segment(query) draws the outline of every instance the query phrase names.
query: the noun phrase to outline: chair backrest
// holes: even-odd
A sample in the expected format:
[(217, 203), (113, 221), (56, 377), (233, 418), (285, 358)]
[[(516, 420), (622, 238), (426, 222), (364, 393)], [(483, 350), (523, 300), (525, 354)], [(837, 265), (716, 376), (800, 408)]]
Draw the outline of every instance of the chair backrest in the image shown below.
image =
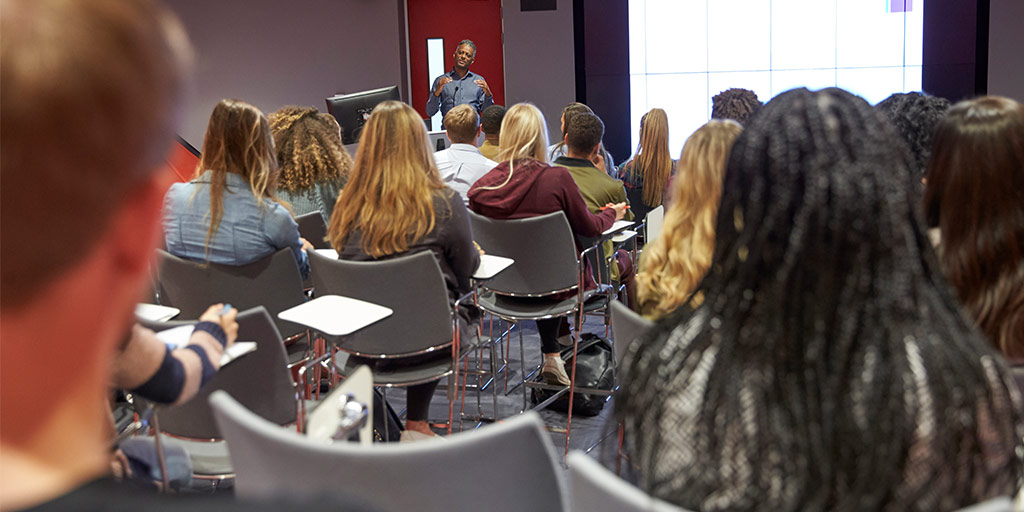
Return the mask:
[(596, 461), (584, 453), (574, 450), (568, 454), (569, 474), (569, 492), (570, 510), (574, 512), (638, 512), (642, 511), (665, 512), (685, 512), (683, 509), (653, 497), (626, 482), (603, 467)]
[(232, 361), (217, 372), (192, 399), (179, 405), (162, 407), (158, 411), (161, 431), (183, 437), (212, 439), (221, 437), (208, 403), (208, 396), (216, 390), (225, 390), (261, 417), (277, 424), (290, 423), (296, 421), (296, 400), (286, 353), (279, 333), (265, 308), (259, 307), (239, 312), (237, 319), (239, 326), (238, 341), (256, 341), (257, 349)]
[[(565, 511), (561, 477), (555, 466), (555, 456), (550, 438), (537, 414), (526, 414), (470, 432), (450, 436), (446, 440), (404, 444), (363, 446), (356, 443), (324, 444), (266, 422), (248, 410), (226, 393), (216, 393), (209, 400), (227, 441), (236, 475), (235, 489), (238, 496), (251, 499), (287, 495), (310, 496), (337, 491), (372, 504), (384, 512), (404, 512), (410, 510), (429, 512), (462, 509), (458, 504), (476, 504), (491, 512), (534, 510)], [(499, 461), (486, 471), (480, 469), (481, 461)], [(450, 492), (457, 485), (458, 501), (454, 501)]]
[(370, 357), (410, 355), (449, 345), (453, 339), (452, 315), (446, 285), (439, 266), (431, 251), (423, 251), (384, 260), (367, 262), (332, 259), (314, 251), (308, 251), (314, 289), (318, 295), (339, 295), (362, 300), (393, 309), (391, 316), (345, 337), (338, 346), (346, 351)]
[(358, 402), (365, 405), (367, 422), (360, 428), (359, 437), (360, 444), (371, 445), (373, 441), (374, 395), (372, 371), (366, 366), (360, 366), (336, 386), (307, 416), (305, 424), (305, 431), (307, 436), (318, 441), (330, 441), (336, 433), (341, 418), (340, 409), (337, 404), (340, 398), (350, 395)]
[(660, 205), (649, 212), (646, 216), (646, 223), (645, 243), (649, 243), (659, 236), (663, 226), (665, 210), (664, 206)]
[(304, 238), (316, 249), (332, 248), (326, 239), (327, 235), (327, 223), (320, 211), (315, 211), (295, 217), (300, 235)]
[(307, 299), (303, 291), (302, 279), (291, 249), (283, 249), (255, 262), (241, 266), (199, 263), (182, 259), (161, 250), (157, 250), (159, 268), (158, 281), (161, 304), (181, 309), (178, 319), (196, 319), (213, 303), (229, 303), (240, 311), (259, 306), (265, 307), (281, 333), (288, 337), (305, 331), (305, 326), (277, 319), (277, 313), (302, 303)]
[(469, 212), (475, 240), (486, 253), (515, 259), (515, 264), (484, 283), (487, 288), (498, 293), (513, 295), (544, 295), (577, 287), (578, 256), (572, 231), (563, 212), (559, 211), (540, 216), (520, 219), (496, 220)]
[(614, 301), (610, 304), (612, 337), (616, 363), (620, 364), (630, 344), (642, 333), (653, 326), (653, 322), (644, 318), (620, 302)]

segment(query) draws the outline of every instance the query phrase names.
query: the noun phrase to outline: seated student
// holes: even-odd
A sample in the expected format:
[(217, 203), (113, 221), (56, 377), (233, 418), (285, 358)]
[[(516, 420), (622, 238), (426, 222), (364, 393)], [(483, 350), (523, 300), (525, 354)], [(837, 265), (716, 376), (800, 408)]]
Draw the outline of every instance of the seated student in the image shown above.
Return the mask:
[(277, 158), (268, 122), (259, 109), (242, 101), (227, 99), (220, 101), (213, 110), (204, 140), (202, 156), (194, 179), (187, 183), (174, 183), (165, 196), (163, 223), (167, 250), (173, 255), (193, 260), (232, 265), (244, 265), (261, 259), (283, 248), (291, 248), (303, 278), (309, 277), (309, 265), (304, 249), (313, 247), (299, 236), (297, 225), (287, 208), (278, 202), (276, 195), (278, 176)]
[[(579, 189), (566, 169), (548, 165), (544, 160), (548, 139), (545, 120), (541, 112), (532, 104), (520, 103), (509, 109), (502, 123), (500, 147), (503, 160), (499, 165), (475, 183), (469, 193), (469, 207), (478, 214), (497, 219), (510, 219), (534, 217), (563, 210), (575, 235), (585, 237), (598, 237), (626, 214), (626, 202), (614, 204), (596, 214), (590, 213)], [(569, 335), (569, 326), (565, 318), (537, 321), (544, 359), (541, 375), (550, 384), (570, 385), (570, 381), (559, 354), (559, 337)], [(587, 289), (597, 287), (588, 271), (585, 276)]]
[(950, 100), (943, 98), (915, 92), (909, 93), (895, 93), (877, 104), (876, 108), (883, 112), (895, 126), (899, 134), (906, 143), (914, 158), (915, 170), (923, 176), (928, 161), (932, 145), (933, 136), (937, 126), (951, 106)]
[(183, 28), (170, 11), (149, 0), (5, 0), (0, 11), (0, 70), (4, 95), (0, 107), (0, 226), (0, 486), (0, 509), (67, 510), (220, 510), (358, 510), (344, 503), (310, 503), (310, 498), (248, 502), (225, 496), (159, 494), (116, 483), (110, 477), (109, 417), (104, 417), (116, 347), (130, 327), (133, 307), (148, 280), (150, 263), (160, 234), (161, 203), (175, 177), (163, 160), (171, 147), (188, 80), (192, 52)]
[(763, 103), (759, 100), (755, 92), (741, 88), (730, 88), (712, 97), (712, 105), (711, 118), (733, 120), (743, 125), (762, 108)]
[[(413, 252), (431, 251), (442, 269), (452, 304), (470, 290), (470, 278), (479, 265), (480, 255), (474, 245), (468, 214), (461, 198), (442, 182), (434, 162), (423, 122), (414, 109), (401, 102), (386, 100), (375, 107), (363, 130), (351, 177), (342, 192), (329, 226), (328, 238), (342, 260), (368, 261), (392, 258)], [(415, 441), (435, 437), (427, 422), (429, 405), (439, 381), (408, 387), (408, 413), (402, 441)], [(403, 358), (390, 362), (370, 361), (371, 365), (408, 363), (416, 358)], [(450, 350), (424, 356), (430, 358), (451, 358)]]
[[(743, 129), (739, 124), (730, 120), (711, 120), (693, 133), (685, 143), (680, 157), (678, 178), (674, 180), (672, 194), (675, 199), (665, 214), (661, 234), (645, 246), (640, 262), (640, 272), (637, 277), (638, 309), (646, 318), (657, 319), (670, 313), (686, 301), (710, 266), (715, 240), (714, 228), (726, 165), (732, 145)], [(701, 300), (695, 297), (695, 307)]]
[[(576, 102), (572, 102), (563, 109), (560, 120), (560, 137), (558, 142), (553, 144), (547, 148), (547, 161), (553, 161), (566, 154), (567, 148), (564, 141), (567, 131), (568, 123), (575, 114), (580, 113), (587, 113), (594, 114), (593, 110), (588, 106), (582, 103)], [(602, 142), (598, 155), (593, 162), (595, 166), (613, 177), (617, 177), (617, 169), (613, 158), (604, 147)]]
[[(556, 159), (553, 164), (565, 167), (573, 178), (590, 212), (597, 215), (606, 204), (628, 202), (622, 182), (611, 177), (603, 171), (596, 168), (592, 161), (597, 156), (604, 131), (604, 124), (596, 115), (588, 113), (574, 115), (568, 125), (565, 140), (567, 154)], [(604, 251), (609, 259), (614, 258), (615, 263), (609, 266), (611, 280), (626, 285), (627, 304), (635, 304), (634, 266), (630, 255), (624, 250), (613, 251), (613, 243), (609, 240), (604, 243)], [(627, 210), (624, 220), (633, 220), (633, 214)]]
[(631, 206), (638, 219), (644, 219), (651, 210), (663, 204), (663, 199), (666, 194), (671, 177), (675, 174), (677, 162), (672, 159), (669, 149), (669, 132), (667, 113), (662, 109), (656, 108), (651, 110), (640, 119), (640, 138), (636, 153), (631, 159), (620, 166), (619, 175), (624, 182)]
[(277, 187), (278, 196), (291, 205), (292, 213), (297, 216), (316, 211), (322, 212), (325, 222), (330, 219), (340, 190), (344, 185), (352, 166), (352, 159), (343, 146), (341, 136), (341, 128), (332, 115), (320, 113), (315, 107), (285, 106), (269, 115), (268, 119), (277, 151), (277, 162), (280, 170)]
[(924, 203), (928, 223), (939, 228), (941, 241), (937, 249), (942, 270), (953, 285), (968, 315), (994, 345), (1015, 365), (1024, 365), (1024, 106), (1009, 98), (990, 96), (961, 102), (952, 107), (944, 119), (938, 123), (926, 176)]
[(1024, 475), (1024, 415), (1007, 366), (961, 313), (940, 275), (915, 202), (911, 165), (893, 129), (865, 100), (835, 88), (812, 92), (800, 88), (778, 95), (747, 125), (732, 149), (716, 224), (717, 237), (711, 269), (698, 288), (706, 298), (695, 311), (682, 307), (630, 346), (617, 405), (647, 492), (692, 510), (954, 510), (995, 497), (1015, 495)]
[(481, 154), (486, 158), (493, 161), (498, 161), (500, 126), (506, 111), (505, 107), (501, 105), (491, 105), (483, 110), (481, 114), (481, 128), (484, 134), (485, 139), (483, 143), (479, 148)]
[(494, 161), (484, 157), (474, 144), (480, 132), (479, 118), (475, 110), (467, 103), (452, 108), (444, 117), (443, 121), (448, 139), (453, 143), (450, 148), (434, 153), (434, 159), (443, 182), (459, 194), (463, 201), (467, 203), (466, 194), (474, 182), (497, 165)]

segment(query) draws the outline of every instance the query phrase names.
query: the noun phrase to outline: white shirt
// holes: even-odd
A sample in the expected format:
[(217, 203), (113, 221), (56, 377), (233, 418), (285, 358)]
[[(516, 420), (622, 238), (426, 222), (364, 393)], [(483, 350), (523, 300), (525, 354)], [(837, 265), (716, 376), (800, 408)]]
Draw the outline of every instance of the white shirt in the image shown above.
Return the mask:
[(434, 153), (435, 162), (443, 181), (460, 195), (464, 202), (468, 204), (467, 193), (471, 186), (482, 176), (497, 166), (497, 163), (481, 155), (477, 147), (472, 145), (459, 143), (460, 144), (452, 144), (450, 148)]

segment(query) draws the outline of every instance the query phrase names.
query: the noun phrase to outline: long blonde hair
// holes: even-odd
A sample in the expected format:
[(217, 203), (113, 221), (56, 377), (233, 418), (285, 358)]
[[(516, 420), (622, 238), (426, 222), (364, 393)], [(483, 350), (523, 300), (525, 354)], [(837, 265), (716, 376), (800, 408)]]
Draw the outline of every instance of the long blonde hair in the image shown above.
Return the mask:
[(434, 196), (446, 190), (435, 164), (423, 122), (415, 110), (403, 103), (396, 101), (385, 101), (375, 107), (362, 132), (359, 146), (349, 180), (339, 196), (329, 225), (328, 238), (333, 247), (340, 252), (351, 232), (361, 229), (361, 249), (374, 258), (400, 253), (434, 229), (435, 221)]
[(663, 109), (655, 108), (644, 115), (641, 124), (639, 147), (630, 165), (633, 172), (641, 172), (643, 176), (642, 200), (645, 205), (655, 207), (662, 204), (662, 198), (670, 176), (673, 164), (669, 147), (669, 131), (667, 114)]
[(248, 181), (252, 192), (256, 198), (277, 201), (275, 194), (279, 172), (274, 142), (267, 119), (257, 107), (240, 100), (223, 99), (214, 107), (205, 135), (201, 159), (196, 170), (196, 178), (206, 171), (211, 171), (210, 198), (210, 222), (206, 239), (207, 248), (223, 217), (223, 195), (226, 185), (226, 174), (233, 173), (240, 175)]
[(498, 158), (499, 162), (509, 162), (509, 172), (505, 182), (495, 186), (481, 186), (480, 189), (493, 190), (500, 189), (510, 181), (513, 174), (515, 161), (522, 159), (532, 159), (542, 162), (546, 161), (548, 141), (548, 135), (546, 121), (540, 110), (531, 103), (518, 103), (507, 110), (502, 122), (499, 137), (499, 147)]
[(641, 313), (650, 318), (658, 318), (672, 311), (682, 304), (697, 285), (710, 266), (715, 238), (714, 228), (726, 165), (731, 147), (742, 130), (742, 126), (732, 120), (712, 120), (694, 132), (685, 143), (680, 158), (678, 175), (672, 184), (674, 201), (665, 216), (662, 232), (642, 253), (641, 270), (638, 276), (638, 301)]

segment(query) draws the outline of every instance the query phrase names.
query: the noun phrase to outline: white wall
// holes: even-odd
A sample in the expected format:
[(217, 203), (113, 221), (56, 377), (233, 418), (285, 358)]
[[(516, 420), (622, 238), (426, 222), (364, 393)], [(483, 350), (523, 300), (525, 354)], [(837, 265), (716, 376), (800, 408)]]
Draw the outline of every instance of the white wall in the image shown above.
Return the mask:
[(525, 101), (533, 102), (544, 114), (548, 121), (549, 135), (555, 143), (560, 135), (560, 114), (565, 105), (575, 100), (576, 96), (572, 0), (557, 0), (557, 11), (520, 11), (520, 0), (502, 0), (502, 8), (504, 43), (505, 88), (506, 106)]
[(219, 100), (230, 97), (251, 102), (268, 114), (284, 105), (314, 106), (326, 112), (325, 98), (337, 92), (354, 92), (391, 85), (399, 85), (404, 99), (408, 99), (408, 70), (404, 0), (164, 0), (182, 20), (196, 49), (197, 57), (195, 92), (187, 110), (181, 136), (200, 150), (210, 112)]
[(1024, 0), (990, 0), (989, 60), (988, 65), (988, 94), (1007, 96), (1024, 102), (1024, 58), (1020, 55), (1024, 48)]

